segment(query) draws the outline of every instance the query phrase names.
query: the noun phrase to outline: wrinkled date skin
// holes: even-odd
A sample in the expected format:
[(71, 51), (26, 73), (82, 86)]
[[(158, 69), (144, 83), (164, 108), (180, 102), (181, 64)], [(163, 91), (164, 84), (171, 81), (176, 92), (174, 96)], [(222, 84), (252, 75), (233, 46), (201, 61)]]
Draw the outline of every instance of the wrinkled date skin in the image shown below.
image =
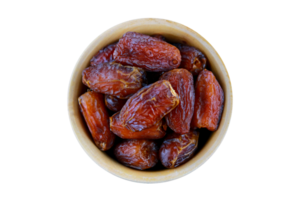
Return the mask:
[(179, 44), (173, 44), (180, 50), (181, 56), (181, 62), (180, 67), (183, 68), (187, 69), (189, 71), (195, 76), (199, 74), (206, 66), (207, 60), (205, 56), (202, 52), (195, 48), (187, 45)]
[(194, 113), (195, 94), (193, 76), (190, 72), (185, 69), (175, 69), (170, 71), (163, 74), (160, 78), (160, 80), (166, 80), (170, 82), (173, 88), (179, 96), (180, 101), (179, 105), (170, 112), (165, 118), (169, 127), (175, 132), (181, 134), (188, 133), (190, 129), (191, 120)]
[(97, 66), (98, 64), (108, 62), (113, 61), (113, 53), (116, 47), (117, 43), (115, 43), (110, 45), (109, 45), (105, 47), (99, 51), (97, 53), (91, 60), (90, 63), (91, 66)]
[(179, 67), (181, 61), (181, 57), (180, 52), (176, 47), (166, 42), (156, 38), (138, 33), (132, 32), (126, 32), (123, 36), (119, 41), (113, 55), (115, 60), (119, 63), (134, 66), (140, 67), (148, 71), (160, 72), (161, 71), (168, 71)]
[(87, 86), (94, 91), (118, 97), (119, 98), (127, 98), (138, 91), (142, 86), (144, 79), (146, 79), (146, 74), (144, 70), (140, 68), (128, 66), (124, 66), (120, 64), (113, 62), (108, 63), (102, 63), (97, 65), (93, 67), (89, 67), (83, 70), (82, 75), (82, 82)]
[(119, 118), (122, 124), (128, 129), (132, 131), (141, 131), (152, 126), (156, 124), (167, 114), (179, 104), (179, 98), (177, 94), (172, 87), (169, 81), (161, 80), (154, 83), (143, 88), (136, 93), (128, 99), (126, 103), (120, 112)]
[(200, 128), (206, 128), (211, 131), (217, 130), (221, 116), (223, 111), (224, 101), (224, 93), (220, 85), (216, 79), (213, 73), (207, 70), (203, 70), (199, 75), (196, 82), (195, 91), (195, 105), (194, 114), (192, 122), (192, 126)]
[(195, 131), (190, 131), (189, 133), (180, 135), (181, 134), (174, 133), (168, 134), (161, 146), (159, 152), (159, 158), (162, 164), (167, 168), (174, 168), (179, 166), (185, 163), (192, 158), (198, 146), (198, 144), (199, 132)]
[(122, 142), (117, 145), (116, 146), (114, 150), (114, 154), (118, 161), (125, 165), (126, 166), (137, 169), (142, 170), (144, 170), (153, 167), (157, 164), (158, 160), (158, 148), (157, 144), (153, 141), (149, 140), (123, 140)]
[(109, 95), (105, 95), (105, 104), (108, 109), (112, 111), (117, 112), (121, 110), (125, 103), (126, 103), (127, 99), (120, 99), (114, 96)]
[(138, 132), (134, 132), (129, 130), (125, 127), (122, 124), (119, 119), (119, 113), (117, 113), (110, 117), (110, 130), (118, 136), (123, 139), (158, 139), (162, 138), (166, 135), (167, 125), (164, 119), (158, 122), (158, 123), (151, 127)]
[(97, 93), (93, 91), (89, 91), (79, 97), (78, 100), (80, 108), (88, 127), (91, 133), (93, 139), (96, 145), (100, 150), (105, 151), (109, 149), (113, 146), (115, 138), (115, 135), (110, 131), (109, 122), (109, 116), (106, 109), (104, 102), (104, 98), (103, 94)]

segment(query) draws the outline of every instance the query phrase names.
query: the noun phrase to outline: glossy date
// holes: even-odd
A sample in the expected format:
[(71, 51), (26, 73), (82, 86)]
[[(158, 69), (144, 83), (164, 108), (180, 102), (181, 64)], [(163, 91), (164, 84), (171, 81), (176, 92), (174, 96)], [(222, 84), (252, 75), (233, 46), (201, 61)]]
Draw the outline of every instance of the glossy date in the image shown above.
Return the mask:
[(172, 87), (169, 81), (161, 80), (154, 83), (143, 88), (136, 93), (128, 99), (126, 103), (120, 112), (119, 118), (123, 126), (132, 131), (141, 131), (152, 126), (156, 124), (167, 114), (177, 106), (179, 102), (179, 98), (177, 94)]
[(137, 169), (142, 170), (144, 170), (153, 167), (157, 164), (158, 160), (158, 148), (157, 144), (153, 141), (149, 140), (123, 140), (122, 142), (117, 145), (116, 146), (114, 150), (114, 154), (118, 161), (126, 166)]
[(146, 79), (146, 74), (144, 70), (140, 68), (129, 66), (124, 66), (120, 64), (113, 62), (108, 63), (101, 63), (96, 66), (87, 68), (83, 70), (82, 75), (82, 82), (94, 91), (106, 94), (115, 96), (119, 98), (127, 98), (138, 91), (142, 86), (144, 79)]
[(195, 76), (199, 74), (206, 66), (207, 60), (205, 55), (200, 51), (194, 47), (186, 45), (180, 44), (173, 44), (180, 50), (181, 56), (181, 62), (180, 67), (183, 68), (187, 69), (189, 71)]
[(148, 71), (160, 72), (161, 71), (166, 71), (180, 67), (181, 58), (180, 51), (176, 47), (166, 42), (156, 38), (146, 35), (134, 32), (126, 32), (120, 40), (114, 52), (113, 56), (116, 61), (123, 64), (140, 67)]
[(195, 92), (194, 88), (194, 84), (193, 77), (191, 73), (185, 69), (175, 69), (170, 71), (163, 74), (160, 78), (160, 80), (165, 80), (169, 81), (176, 93), (178, 94), (180, 101), (179, 105), (175, 108), (168, 114), (167, 114), (165, 118), (169, 127), (175, 132), (181, 134), (188, 133), (190, 129), (191, 120), (194, 113)]
[(95, 66), (101, 63), (103, 63), (113, 61), (113, 53), (117, 44), (118, 43), (114, 43), (114, 44), (109, 45), (105, 47), (96, 53), (90, 61), (90, 65), (93, 66)]
[(89, 91), (82, 95), (78, 98), (79, 105), (82, 113), (89, 129), (93, 139), (96, 145), (100, 150), (105, 151), (111, 148), (113, 145), (115, 139), (115, 135), (110, 131), (109, 124), (109, 118), (104, 102), (104, 98), (103, 94), (98, 93), (91, 91)]
[(223, 109), (224, 103), (224, 93), (220, 85), (216, 79), (213, 73), (205, 69), (199, 75), (196, 82), (195, 91), (195, 104), (194, 115), (192, 121), (192, 126), (199, 128), (206, 128), (211, 131), (217, 130), (221, 117)]
[(159, 152), (159, 158), (162, 164), (167, 168), (174, 168), (179, 166), (185, 163), (192, 158), (198, 146), (199, 132), (195, 131), (191, 131), (186, 134), (182, 134), (182, 135), (176, 133), (168, 134), (161, 146)]
[(109, 95), (105, 95), (105, 104), (108, 109), (112, 111), (117, 112), (121, 110), (125, 103), (126, 103), (127, 99), (120, 99), (114, 96)]
[(151, 127), (138, 132), (135, 132), (130, 130), (123, 126), (119, 119), (119, 113), (115, 113), (114, 115), (110, 117), (110, 130), (114, 133), (119, 137), (123, 139), (158, 139), (162, 138), (166, 135), (166, 131), (167, 127), (166, 123), (164, 119), (160, 121), (156, 124)]

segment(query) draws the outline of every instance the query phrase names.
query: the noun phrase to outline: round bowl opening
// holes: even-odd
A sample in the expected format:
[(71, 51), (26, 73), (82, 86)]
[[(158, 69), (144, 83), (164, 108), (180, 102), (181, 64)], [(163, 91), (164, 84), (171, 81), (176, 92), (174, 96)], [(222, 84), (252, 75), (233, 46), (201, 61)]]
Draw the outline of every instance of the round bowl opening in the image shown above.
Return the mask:
[[(82, 147), (86, 152), (96, 163), (107, 171), (119, 177), (132, 181), (149, 183), (169, 181), (183, 176), (193, 171), (203, 164), (213, 153), (220, 144), (227, 130), (230, 121), (232, 109), (232, 90), (229, 76), (223, 62), (218, 54), (210, 44), (200, 35), (186, 26), (171, 21), (160, 19), (139, 19), (125, 22), (111, 28), (100, 35), (88, 46), (79, 59), (72, 74), (69, 88), (68, 105), (69, 114), (72, 127), (79, 142)], [(166, 169), (159, 165), (152, 169), (141, 171), (129, 168), (124, 166), (113, 159), (111, 151), (105, 152), (100, 151), (94, 144), (84, 120), (80, 112), (77, 99), (81, 95), (88, 89), (81, 83), (81, 74), (82, 70), (89, 66), (89, 61), (97, 51), (108, 45), (117, 41), (122, 35), (128, 31), (132, 31), (150, 35), (157, 34), (161, 34), (170, 42), (177, 42), (196, 47), (206, 55), (209, 62), (208, 69), (213, 72), (223, 89), (225, 96), (225, 102), (222, 116), (218, 130), (213, 132), (208, 131), (205, 129), (201, 129), (200, 134), (198, 151), (192, 159), (183, 165), (173, 169)]]

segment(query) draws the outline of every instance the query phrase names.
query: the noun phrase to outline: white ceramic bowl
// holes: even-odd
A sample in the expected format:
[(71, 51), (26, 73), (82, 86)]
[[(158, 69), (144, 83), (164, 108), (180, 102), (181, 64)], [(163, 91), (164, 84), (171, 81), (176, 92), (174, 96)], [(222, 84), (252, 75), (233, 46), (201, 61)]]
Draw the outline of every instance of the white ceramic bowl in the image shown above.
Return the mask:
[[(70, 120), (75, 134), (80, 144), (87, 154), (101, 167), (112, 174), (125, 179), (137, 182), (151, 183), (168, 181), (179, 178), (193, 171), (202, 165), (216, 150), (225, 136), (230, 121), (232, 110), (232, 91), (230, 79), (228, 73), (222, 60), (216, 51), (202, 36), (191, 29), (181, 24), (167, 20), (147, 18), (145, 19), (138, 19), (122, 23), (109, 29), (97, 37), (84, 51), (78, 61), (74, 69), (69, 86), (68, 107)], [(218, 130), (212, 133), (205, 144), (193, 158), (185, 164), (173, 169), (165, 169), (157, 171), (140, 171), (126, 167), (119, 163), (97, 148), (94, 144), (90, 136), (84, 120), (81, 115), (77, 100), (79, 96), (85, 92), (85, 87), (81, 81), (81, 76), (82, 70), (88, 67), (90, 60), (97, 51), (107, 45), (117, 41), (122, 35), (128, 31), (132, 31), (150, 35), (159, 33), (166, 37), (168, 41), (177, 42), (182, 42), (195, 47), (202, 51), (207, 57), (210, 64), (210, 67), (223, 89), (225, 94), (225, 103), (221, 121)]]

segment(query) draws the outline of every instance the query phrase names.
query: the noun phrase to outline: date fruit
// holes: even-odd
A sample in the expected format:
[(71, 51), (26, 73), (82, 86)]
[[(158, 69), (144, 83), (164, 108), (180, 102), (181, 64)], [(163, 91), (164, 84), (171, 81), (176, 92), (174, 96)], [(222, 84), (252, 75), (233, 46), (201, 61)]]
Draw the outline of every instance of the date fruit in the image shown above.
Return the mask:
[(123, 64), (140, 67), (148, 71), (160, 72), (161, 71), (168, 71), (179, 67), (181, 61), (181, 57), (180, 52), (176, 47), (166, 42), (156, 38), (146, 35), (134, 32), (126, 32), (123, 36), (119, 41), (113, 55), (115, 60), (120, 63)]
[(191, 73), (185, 69), (175, 69), (170, 71), (163, 74), (160, 78), (160, 80), (166, 80), (170, 82), (173, 88), (178, 95), (180, 100), (179, 105), (175, 108), (168, 114), (167, 114), (165, 118), (168, 125), (174, 132), (182, 134), (189, 132), (191, 122), (194, 112), (195, 93), (193, 77)]
[(224, 93), (220, 85), (216, 79), (213, 73), (205, 69), (205, 70), (201, 71), (197, 79), (195, 89), (195, 106), (194, 113), (192, 121), (192, 126), (200, 128), (204, 127), (211, 131), (217, 130), (221, 117), (223, 109), (224, 103)]
[(90, 61), (90, 65), (93, 66), (97, 66), (98, 64), (108, 62), (113, 61), (113, 53), (117, 44), (118, 43), (114, 43), (114, 44), (109, 45), (105, 47), (99, 51), (97, 53)]
[(150, 85), (146, 86), (140, 90), (128, 99), (126, 103), (120, 112), (119, 118), (123, 126), (132, 131), (141, 131), (152, 126), (156, 124), (167, 114), (176, 107), (179, 103), (179, 98), (177, 94), (172, 87), (169, 81), (164, 80), (160, 80)]
[(78, 100), (80, 108), (85, 120), (88, 127), (91, 133), (93, 139), (96, 145), (100, 150), (105, 151), (109, 149), (113, 146), (115, 138), (115, 135), (110, 131), (109, 124), (109, 116), (106, 109), (104, 102), (104, 98), (103, 94), (97, 93), (93, 91), (89, 91), (79, 97)]
[(105, 104), (108, 109), (112, 111), (117, 112), (121, 110), (125, 103), (126, 103), (127, 99), (120, 99), (114, 96), (109, 95), (105, 95)]
[(188, 46), (189, 45), (177, 44), (173, 44), (180, 50), (181, 56), (181, 62), (180, 67), (183, 68), (187, 69), (189, 71), (195, 76), (199, 74), (206, 66), (207, 60), (204, 54), (200, 51), (194, 47)]
[(153, 167), (157, 164), (158, 160), (158, 148), (157, 144), (153, 141), (149, 140), (123, 140), (122, 142), (117, 145), (116, 146), (114, 150), (114, 154), (118, 161), (126, 166), (137, 169), (142, 170), (144, 170)]
[(87, 86), (94, 91), (118, 97), (119, 98), (127, 98), (138, 91), (142, 86), (144, 79), (146, 79), (146, 74), (144, 70), (140, 68), (129, 66), (124, 66), (120, 64), (113, 62), (108, 63), (101, 63), (96, 66), (87, 68), (83, 70), (82, 75), (82, 82)]
[(185, 163), (192, 158), (198, 146), (199, 132), (195, 131), (191, 131), (186, 134), (182, 134), (182, 135), (176, 133), (168, 134), (161, 146), (159, 152), (159, 158), (162, 164), (167, 168), (174, 168), (179, 166)]
[(155, 34), (151, 36), (155, 38), (156, 38), (163, 41), (166, 41), (166, 38), (160, 34)]
[(151, 127), (138, 132), (134, 132), (129, 130), (125, 127), (122, 124), (119, 119), (119, 112), (110, 117), (110, 130), (114, 133), (119, 137), (123, 139), (158, 139), (163, 138), (166, 134), (167, 126), (165, 120), (163, 119), (156, 124)]

